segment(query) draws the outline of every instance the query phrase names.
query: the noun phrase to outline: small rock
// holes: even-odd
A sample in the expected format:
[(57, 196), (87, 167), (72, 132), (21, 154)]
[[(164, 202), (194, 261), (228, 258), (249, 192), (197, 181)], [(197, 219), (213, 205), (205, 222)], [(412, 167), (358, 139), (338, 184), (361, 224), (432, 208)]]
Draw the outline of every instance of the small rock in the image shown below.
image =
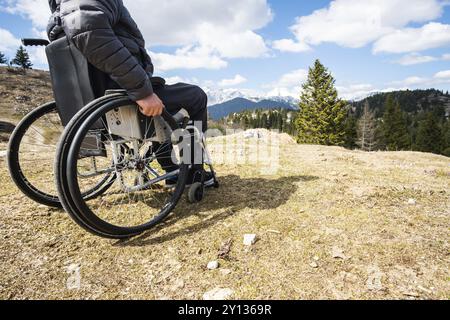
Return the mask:
[(367, 289), (370, 291), (382, 291), (383, 289), (382, 280), (383, 274), (378, 267), (373, 267), (368, 270), (369, 275), (368, 279), (366, 283)]
[(211, 270), (215, 270), (219, 268), (219, 262), (217, 261), (212, 261), (208, 263), (207, 268), (207, 269)]
[(184, 288), (185, 284), (185, 283), (183, 279), (177, 279), (171, 287), (170, 286), (171, 291), (176, 291)]
[(414, 199), (409, 199), (408, 201), (408, 205), (411, 205), (412, 206), (417, 204), (417, 201)]
[(129, 264), (133, 264), (134, 262), (133, 258), (132, 260), (131, 258), (128, 262)]
[(0, 151), (0, 158), (6, 157), (7, 153), (7, 151)]
[(220, 271), (222, 275), (226, 276), (227, 275), (231, 274), (233, 272), (229, 269), (221, 269)]
[(255, 244), (257, 239), (257, 238), (256, 234), (245, 234), (243, 244), (247, 246), (251, 246)]
[(318, 256), (314, 256), (313, 259), (315, 261), (319, 261), (320, 258)]
[(332, 257), (336, 259), (341, 259), (345, 260), (347, 257), (344, 255), (343, 250), (337, 247), (333, 247), (332, 252)]
[(314, 262), (310, 263), (310, 266), (315, 269), (319, 267), (320, 266), (316, 263), (318, 262)]
[(207, 292), (203, 295), (203, 300), (226, 300), (230, 298), (234, 293), (234, 291), (228, 288), (216, 288)]

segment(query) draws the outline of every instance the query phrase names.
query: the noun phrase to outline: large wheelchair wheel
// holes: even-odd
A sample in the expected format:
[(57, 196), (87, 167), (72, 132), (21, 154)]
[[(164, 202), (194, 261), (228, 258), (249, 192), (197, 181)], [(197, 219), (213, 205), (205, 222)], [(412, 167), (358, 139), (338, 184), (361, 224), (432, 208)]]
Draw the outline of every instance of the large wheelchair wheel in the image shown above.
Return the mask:
[(55, 103), (52, 102), (37, 108), (23, 118), (21, 122), (16, 127), (10, 138), (7, 157), (8, 166), (11, 177), (19, 189), (28, 197), (37, 202), (48, 206), (59, 207), (60, 204), (54, 182), (53, 168), (52, 164), (54, 160), (58, 140), (63, 130), (60, 122)]
[[(57, 189), (54, 182), (54, 176), (53, 165), (56, 154), (57, 145), (64, 129), (61, 123), (55, 102), (51, 102), (37, 108), (23, 118), (21, 122), (16, 127), (10, 138), (7, 157), (8, 166), (11, 177), (19, 189), (27, 196), (31, 199), (39, 203), (47, 206), (59, 208), (61, 204), (58, 197)], [(110, 174), (103, 176), (103, 179), (84, 194), (85, 197), (96, 197), (107, 189), (115, 177)], [(91, 161), (96, 161), (92, 157)]]
[[(141, 118), (144, 135), (136, 138), (136, 126), (128, 122), (131, 109), (137, 114), (137, 107), (125, 94), (117, 93), (108, 95), (93, 102), (80, 111), (72, 120), (66, 128), (59, 144), (55, 165), (56, 178), (59, 196), (65, 209), (76, 222), (88, 231), (99, 236), (118, 239), (132, 237), (150, 229), (165, 219), (172, 211), (183, 194), (188, 172), (188, 165), (181, 164), (177, 170), (167, 173), (162, 168), (158, 160), (171, 157), (172, 143), (169, 138), (166, 142), (157, 141), (154, 118)], [(109, 189), (97, 198), (87, 198), (82, 195), (96, 184), (100, 176), (106, 173), (114, 174), (115, 178)], [(103, 156), (97, 159), (96, 171), (85, 175), (80, 175), (88, 160), (84, 154), (99, 153)], [(180, 128), (166, 111), (163, 116), (172, 132)], [(118, 133), (111, 131), (111, 125), (120, 125), (130, 131)], [(165, 188), (166, 179), (178, 179), (174, 189)], [(110, 123), (113, 115), (114, 123)]]

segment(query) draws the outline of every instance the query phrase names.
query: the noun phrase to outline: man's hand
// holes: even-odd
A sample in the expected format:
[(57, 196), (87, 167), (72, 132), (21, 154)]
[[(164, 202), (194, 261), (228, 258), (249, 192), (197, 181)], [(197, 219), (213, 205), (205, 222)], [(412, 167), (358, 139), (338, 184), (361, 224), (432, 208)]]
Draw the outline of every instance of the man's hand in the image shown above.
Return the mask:
[(164, 105), (157, 95), (154, 93), (146, 98), (136, 101), (136, 102), (139, 106), (141, 113), (149, 117), (159, 116), (163, 113)]

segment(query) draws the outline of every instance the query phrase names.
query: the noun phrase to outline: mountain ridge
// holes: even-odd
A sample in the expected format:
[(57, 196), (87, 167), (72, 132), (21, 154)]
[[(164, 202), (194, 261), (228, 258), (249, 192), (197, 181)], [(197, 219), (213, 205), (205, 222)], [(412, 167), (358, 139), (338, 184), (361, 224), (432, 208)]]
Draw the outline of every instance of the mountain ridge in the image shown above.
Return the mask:
[(263, 98), (258, 101), (253, 101), (249, 99), (241, 97), (237, 97), (228, 101), (208, 107), (209, 114), (211, 119), (216, 120), (226, 117), (231, 114), (250, 110), (265, 109), (279, 109), (298, 110), (298, 105), (290, 101), (277, 100), (272, 98)]

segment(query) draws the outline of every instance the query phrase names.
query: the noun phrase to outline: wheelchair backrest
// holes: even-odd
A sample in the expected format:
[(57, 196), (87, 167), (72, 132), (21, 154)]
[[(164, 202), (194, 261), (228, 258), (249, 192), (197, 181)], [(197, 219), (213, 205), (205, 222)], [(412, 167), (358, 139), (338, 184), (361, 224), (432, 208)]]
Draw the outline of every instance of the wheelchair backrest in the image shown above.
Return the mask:
[(82, 54), (74, 45), (70, 43), (66, 37), (63, 37), (46, 46), (46, 51), (51, 77), (53, 91), (59, 114), (63, 125), (67, 125), (74, 115), (86, 105), (94, 100), (96, 97), (92, 76), (92, 72), (91, 67), (87, 60)]

